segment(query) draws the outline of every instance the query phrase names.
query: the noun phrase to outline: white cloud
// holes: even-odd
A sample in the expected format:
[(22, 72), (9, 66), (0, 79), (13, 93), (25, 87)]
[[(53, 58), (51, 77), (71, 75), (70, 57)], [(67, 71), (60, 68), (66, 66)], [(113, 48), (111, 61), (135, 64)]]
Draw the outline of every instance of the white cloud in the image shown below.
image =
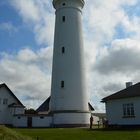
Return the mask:
[(131, 18), (128, 17), (130, 16), (127, 16), (123, 19), (122, 24), (126, 33), (132, 33), (133, 34), (132, 38), (139, 40), (140, 38), (140, 17), (134, 16)]
[[(98, 2), (93, 1), (89, 0), (88, 0), (85, 12), (85, 14), (84, 18), (86, 21), (87, 27), (86, 25), (87, 29), (88, 27), (87, 34), (90, 33), (90, 34), (94, 41), (95, 41), (101, 44), (105, 43), (111, 40), (112, 40), (115, 30), (115, 26), (117, 25), (124, 13), (123, 12), (121, 9), (118, 9), (118, 5), (116, 4), (113, 5), (114, 1), (109, 2), (105, 1), (104, 2), (99, 0)], [(112, 18), (115, 17), (114, 19)]]
[(35, 1), (31, 0), (12, 0), (11, 4), (16, 7), (16, 8), (19, 12), (19, 15), (20, 13), (23, 17), (24, 21), (29, 22), (29, 21), (34, 22), (38, 22), (40, 19), (40, 15), (38, 7), (36, 5)]
[(104, 55), (101, 56), (98, 62), (95, 66), (95, 67), (98, 71), (99, 72), (103, 74), (112, 74), (113, 72), (118, 73), (124, 73), (124, 70), (127, 73), (133, 73), (140, 69), (140, 61), (139, 63), (140, 55), (139, 57), (140, 49), (140, 42), (136, 40), (128, 39), (121, 39), (117, 40), (114, 40), (112, 43), (112, 47), (107, 50), (108, 53)]
[(54, 15), (52, 6), (50, 1), (42, 0), (41, 1), (35, 0), (12, 0), (11, 2), (12, 6), (14, 6), (17, 10), (25, 23), (25, 24), (29, 25), (30, 28), (32, 28), (35, 35), (35, 37), (39, 45), (45, 44), (50, 45), (54, 44), (53, 43), (54, 25), (54, 19), (55, 15)]
[(8, 22), (3, 22), (5, 23), (0, 23), (0, 30), (6, 30), (10, 32), (10, 33), (13, 32), (17, 32), (18, 30), (19, 29), (15, 27), (12, 23)]
[(28, 49), (20, 50), (18, 54), (18, 58), (20, 61), (27, 62), (35, 61), (37, 58), (36, 54), (31, 50), (27, 48)]
[[(7, 83), (18, 97), (24, 101), (23, 103), (26, 103), (27, 107), (31, 106), (31, 104), (34, 99), (34, 106), (32, 107), (37, 107), (41, 101), (43, 101), (50, 95), (51, 79), (51, 68), (50, 70), (51, 64), (51, 59), (46, 58), (48, 57), (47, 54), (49, 54), (49, 57), (52, 57), (52, 48), (47, 47), (49, 48), (45, 49), (42, 49), (37, 52), (33, 52), (33, 51), (28, 49), (20, 50), (17, 55), (8, 55), (10, 54), (3, 55), (3, 56), (0, 60), (0, 68), (1, 66), (0, 73), (0, 81), (3, 82)], [(48, 61), (46, 64), (43, 62)], [(27, 103), (27, 99), (29, 99), (28, 101)], [(39, 64), (42, 63), (44, 64)], [(49, 67), (48, 65), (49, 63)]]

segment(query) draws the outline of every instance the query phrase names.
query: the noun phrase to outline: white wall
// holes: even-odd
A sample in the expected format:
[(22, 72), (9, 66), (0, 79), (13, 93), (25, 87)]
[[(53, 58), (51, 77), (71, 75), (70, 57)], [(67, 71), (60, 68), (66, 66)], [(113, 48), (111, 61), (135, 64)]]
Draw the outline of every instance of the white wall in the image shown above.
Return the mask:
[(27, 127), (27, 116), (13, 116), (13, 122), (12, 122), (14, 127)]
[(53, 121), (52, 123), (56, 125), (62, 125), (65, 124), (63, 125), (67, 124), (65, 125), (70, 124), (78, 124), (83, 125), (81, 124), (85, 125), (84, 124), (86, 125), (90, 123), (90, 114), (88, 113), (56, 113), (58, 114), (54, 114), (53, 118), (52, 122)]
[(25, 109), (20, 107), (16, 107), (15, 110), (15, 115), (21, 114), (20, 115), (25, 113)]
[(94, 116), (93, 114), (93, 126), (94, 124), (97, 125), (98, 123), (99, 120), (100, 122), (100, 118), (98, 116)]
[[(38, 116), (29, 116), (32, 117), (32, 127), (51, 127), (52, 121), (52, 117), (51, 116), (47, 116), (42, 115)], [(16, 115), (18, 116), (14, 116), (13, 119), (13, 126), (16, 127), (28, 127), (28, 116)]]
[(93, 114), (92, 117), (93, 115), (93, 126), (95, 124), (96, 126), (99, 122), (99, 124), (103, 124), (106, 120), (106, 117), (104, 116), (102, 116), (98, 115), (100, 116), (96, 115)]
[(52, 117), (50, 116), (43, 116), (39, 115), (41, 116), (33, 116), (32, 119), (32, 127), (50, 127), (52, 123)]
[[(12, 124), (12, 118), (13, 120), (12, 112), (11, 108), (8, 108), (8, 105), (13, 103), (17, 103), (17, 101), (13, 97), (9, 91), (4, 87), (3, 87), (1, 88), (0, 89), (0, 98), (1, 102), (0, 103), (0, 124)], [(3, 104), (3, 99), (8, 99), (8, 103), (7, 104)]]
[[(140, 125), (140, 97), (134, 97), (132, 98), (121, 99), (115, 100), (107, 101), (106, 105), (106, 109), (107, 119), (110, 125), (116, 125), (114, 124), (121, 125)], [(123, 104), (127, 104), (128, 103), (132, 103), (134, 104), (134, 108), (135, 116), (134, 118), (123, 118)]]

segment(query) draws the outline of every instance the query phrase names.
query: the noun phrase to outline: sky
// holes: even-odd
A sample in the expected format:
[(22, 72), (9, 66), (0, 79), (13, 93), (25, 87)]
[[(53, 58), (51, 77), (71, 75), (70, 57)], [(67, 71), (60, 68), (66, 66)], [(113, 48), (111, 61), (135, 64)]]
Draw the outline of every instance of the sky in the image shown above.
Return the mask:
[[(130, 81), (134, 84), (140, 81), (140, 8), (140, 0), (85, 0), (85, 5), (83, 11), (83, 17), (82, 21), (83, 25), (84, 45), (84, 55), (86, 63), (85, 62), (88, 92), (90, 95), (90, 101), (97, 112), (105, 112), (105, 105), (99, 101), (103, 98), (125, 88), (125, 83)], [(33, 108), (35, 109), (50, 96), (51, 81), (52, 61), (55, 16), (55, 11), (52, 5), (52, 0), (0, 0), (0, 83), (6, 83), (8, 86), (27, 108)]]

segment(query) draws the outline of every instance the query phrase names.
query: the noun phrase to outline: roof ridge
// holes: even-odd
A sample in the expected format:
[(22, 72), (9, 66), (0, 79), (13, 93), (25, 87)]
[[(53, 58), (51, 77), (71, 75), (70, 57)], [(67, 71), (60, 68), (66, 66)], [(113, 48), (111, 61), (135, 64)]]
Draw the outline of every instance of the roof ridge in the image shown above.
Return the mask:
[(0, 88), (5, 87), (9, 90), (11, 94), (18, 102), (20, 104), (24, 106), (21, 102), (15, 95), (8, 86), (4, 83), (2, 83), (1, 85), (0, 83)]
[(7, 84), (4, 83), (1, 83), (0, 86), (1, 87)]
[[(101, 102), (104, 102), (108, 100), (114, 99), (118, 99), (126, 97), (131, 97), (140, 96), (137, 92), (137, 95), (134, 91), (136, 90), (136, 87), (137, 89), (140, 85), (140, 82), (137, 83), (129, 87), (123, 89), (119, 91), (108, 96), (104, 98), (103, 98)], [(131, 94), (129, 93), (133, 92), (136, 94)], [(135, 90), (133, 91), (131, 90)]]

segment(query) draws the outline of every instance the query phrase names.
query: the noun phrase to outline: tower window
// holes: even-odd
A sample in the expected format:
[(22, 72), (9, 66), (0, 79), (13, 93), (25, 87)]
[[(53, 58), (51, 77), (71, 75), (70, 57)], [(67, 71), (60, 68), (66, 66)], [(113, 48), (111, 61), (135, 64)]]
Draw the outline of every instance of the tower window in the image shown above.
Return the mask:
[(63, 16), (62, 19), (63, 22), (65, 22), (65, 16)]
[(62, 47), (62, 52), (64, 55), (65, 51), (65, 47)]
[(64, 88), (64, 81), (61, 81), (61, 88)]
[(65, 6), (67, 4), (64, 3), (61, 5)]

